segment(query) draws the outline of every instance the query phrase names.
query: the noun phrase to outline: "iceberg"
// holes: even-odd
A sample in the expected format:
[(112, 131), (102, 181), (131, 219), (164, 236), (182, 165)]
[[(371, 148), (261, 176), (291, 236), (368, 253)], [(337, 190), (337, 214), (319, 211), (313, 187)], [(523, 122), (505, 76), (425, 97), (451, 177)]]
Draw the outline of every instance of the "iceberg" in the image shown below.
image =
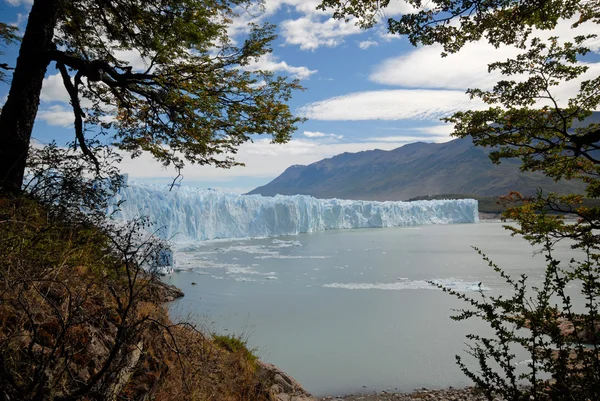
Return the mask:
[(478, 221), (478, 202), (472, 199), (417, 201), (410, 202), (392, 201), (381, 202), (332, 199), (319, 199), (305, 195), (265, 197), (258, 195), (241, 195), (188, 187), (175, 188), (171, 191), (164, 187), (138, 184), (130, 184), (119, 190), (114, 199), (120, 210), (108, 210), (119, 219), (130, 220), (146, 215), (155, 224), (153, 228), (160, 237), (180, 243), (220, 239), (258, 237), (271, 237), (329, 230), (407, 226), (435, 224), (474, 223)]

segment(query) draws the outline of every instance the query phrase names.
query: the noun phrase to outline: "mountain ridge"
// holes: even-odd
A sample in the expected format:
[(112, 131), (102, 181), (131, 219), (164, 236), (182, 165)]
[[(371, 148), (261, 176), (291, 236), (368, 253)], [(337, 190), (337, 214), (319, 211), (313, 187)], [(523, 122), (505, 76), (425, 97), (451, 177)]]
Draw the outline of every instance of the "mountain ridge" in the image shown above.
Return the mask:
[(247, 194), (260, 194), (264, 196), (304, 194), (320, 198), (334, 198), (364, 200), (405, 200), (416, 197), (451, 193), (490, 196), (504, 195), (510, 191), (518, 191), (527, 195), (535, 194), (537, 188), (558, 193), (582, 193), (584, 188), (581, 183), (573, 181), (564, 181), (556, 182), (540, 173), (519, 172), (520, 160), (503, 160), (501, 164), (495, 165), (487, 158), (491, 150), (474, 146), (470, 139), (455, 139), (444, 143), (432, 143), (416, 142), (388, 151), (378, 149), (353, 153), (346, 152), (305, 166), (299, 165), (290, 166), (279, 176), (266, 185), (254, 189)]

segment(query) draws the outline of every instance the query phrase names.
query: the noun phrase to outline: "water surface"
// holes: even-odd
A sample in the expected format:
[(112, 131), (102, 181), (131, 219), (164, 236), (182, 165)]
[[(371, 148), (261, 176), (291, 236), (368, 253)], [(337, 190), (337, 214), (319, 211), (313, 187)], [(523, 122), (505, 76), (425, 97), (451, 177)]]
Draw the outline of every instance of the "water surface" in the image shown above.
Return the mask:
[[(486, 328), (475, 322), (455, 322), (449, 319), (453, 308), (465, 307), (462, 303), (425, 282), (430, 279), (476, 296), (479, 285), (488, 293), (498, 294), (506, 291), (506, 285), (471, 247), (477, 246), (512, 275), (527, 274), (535, 281), (543, 272), (544, 258), (520, 238), (511, 237), (499, 222), (471, 224), (332, 231), (284, 237), (198, 243), (182, 245), (176, 255), (180, 270), (165, 279), (182, 289), (187, 296), (171, 304), (172, 315), (192, 319), (213, 331), (243, 334), (263, 359), (277, 365), (294, 377), (315, 395), (337, 394), (386, 389), (409, 391), (419, 387), (434, 388), (471, 385), (454, 363), (455, 354), (464, 354), (464, 336), (470, 332), (484, 332)], [(565, 261), (575, 254), (566, 244), (558, 247), (558, 255)]]

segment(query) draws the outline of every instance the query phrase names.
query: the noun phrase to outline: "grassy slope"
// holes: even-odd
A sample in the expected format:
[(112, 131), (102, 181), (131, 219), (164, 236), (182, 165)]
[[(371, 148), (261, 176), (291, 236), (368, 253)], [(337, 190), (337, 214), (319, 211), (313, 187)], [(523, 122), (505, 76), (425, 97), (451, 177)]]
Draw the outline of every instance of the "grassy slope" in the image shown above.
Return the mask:
[[(107, 236), (93, 226), (61, 220), (31, 200), (0, 197), (0, 259), (3, 265), (0, 274), (0, 399), (25, 400), (39, 396), (41, 400), (60, 399), (85, 387), (108, 365), (107, 373), (78, 399), (103, 399), (138, 400), (147, 396), (155, 400), (267, 400), (271, 397), (256, 375), (256, 365), (250, 353), (243, 347), (228, 350), (214, 342), (211, 336), (206, 336), (186, 325), (173, 325), (162, 305), (151, 277), (142, 274), (131, 284), (121, 260), (111, 252)], [(119, 332), (124, 332), (124, 345), (112, 364), (106, 365), (114, 345), (119, 339)], [(136, 296), (126, 314), (124, 306), (131, 298), (130, 288), (134, 288)]]

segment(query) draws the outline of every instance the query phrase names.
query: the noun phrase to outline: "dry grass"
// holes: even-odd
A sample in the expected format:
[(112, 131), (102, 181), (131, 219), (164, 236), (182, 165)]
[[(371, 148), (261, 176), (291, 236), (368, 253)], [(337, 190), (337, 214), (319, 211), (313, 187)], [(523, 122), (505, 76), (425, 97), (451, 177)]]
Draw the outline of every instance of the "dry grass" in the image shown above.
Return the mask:
[(132, 268), (123, 264), (111, 249), (106, 233), (86, 224), (62, 221), (31, 200), (0, 197), (0, 372), (0, 398), (54, 400), (87, 399), (152, 400), (270, 400), (269, 394), (257, 377), (254, 361), (246, 348), (228, 351), (189, 325), (173, 325), (152, 288), (154, 279), (134, 268), (133, 285), (131, 279)]
[(186, 327), (178, 327), (173, 333), (175, 338), (165, 338), (166, 343), (172, 345), (168, 348), (167, 355), (161, 356), (167, 359), (170, 368), (164, 383), (156, 394), (157, 400), (185, 399), (194, 400), (217, 400), (230, 401), (270, 400), (269, 396), (265, 386), (256, 378), (254, 361), (246, 359), (246, 352), (231, 352), (223, 349), (201, 334)]

